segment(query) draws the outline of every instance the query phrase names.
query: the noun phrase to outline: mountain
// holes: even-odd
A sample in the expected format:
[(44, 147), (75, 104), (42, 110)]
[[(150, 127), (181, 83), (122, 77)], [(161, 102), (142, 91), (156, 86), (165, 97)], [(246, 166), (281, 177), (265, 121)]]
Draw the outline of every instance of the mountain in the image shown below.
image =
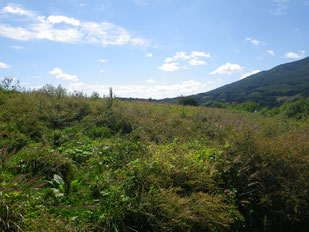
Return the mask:
[[(309, 98), (309, 57), (306, 58), (301, 60), (280, 65), (273, 68), (267, 71), (263, 71), (238, 81), (205, 93), (188, 96), (197, 100), (202, 105), (211, 105), (215, 102), (230, 103), (240, 103), (249, 101), (253, 101), (261, 104), (262, 105), (275, 106), (281, 101), (296, 98)], [(177, 101), (177, 97), (173, 99), (165, 99), (162, 101), (173, 102)]]

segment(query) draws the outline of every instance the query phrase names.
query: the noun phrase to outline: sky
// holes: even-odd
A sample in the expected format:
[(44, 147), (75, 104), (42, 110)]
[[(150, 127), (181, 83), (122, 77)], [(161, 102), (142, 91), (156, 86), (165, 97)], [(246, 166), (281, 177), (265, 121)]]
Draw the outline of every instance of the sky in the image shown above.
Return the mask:
[(11, 77), (19, 81), (21, 85), (27, 89), (37, 89), (49, 84), (56, 86), (60, 85), (71, 91), (81, 91), (90, 95), (94, 92), (107, 96), (111, 86), (116, 97), (152, 98), (157, 99), (169, 97), (185, 96), (208, 91), (239, 80), (263, 70), (267, 70), (277, 65), (305, 58), (309, 52), (309, 0), (145, 0), (14, 0), (10, 1), (0, 0), (0, 78)]

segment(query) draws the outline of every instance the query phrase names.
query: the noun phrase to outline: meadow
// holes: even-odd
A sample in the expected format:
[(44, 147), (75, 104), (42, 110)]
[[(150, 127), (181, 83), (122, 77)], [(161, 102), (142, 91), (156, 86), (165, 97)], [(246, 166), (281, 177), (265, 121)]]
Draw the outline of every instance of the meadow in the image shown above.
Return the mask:
[(309, 121), (305, 117), (299, 120), (280, 114), (268, 116), (260, 113), (240, 112), (234, 110), (139, 101), (123, 101), (110, 97), (101, 98), (95, 92), (90, 98), (80, 92), (70, 93), (60, 87), (45, 86), (39, 90), (21, 91), (9, 83), (2, 82), (0, 91), (0, 231), (212, 231), (309, 231)]

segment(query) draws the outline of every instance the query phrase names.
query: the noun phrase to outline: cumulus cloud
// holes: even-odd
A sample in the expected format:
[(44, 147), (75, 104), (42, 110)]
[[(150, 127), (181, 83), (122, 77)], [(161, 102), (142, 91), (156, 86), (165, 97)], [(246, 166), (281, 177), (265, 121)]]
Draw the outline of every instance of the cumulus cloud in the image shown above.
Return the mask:
[(243, 69), (244, 68), (237, 64), (235, 64), (227, 63), (223, 65), (217, 68), (217, 69), (210, 73), (212, 75), (216, 74), (223, 75), (232, 75), (234, 73), (241, 72)]
[(47, 22), (54, 24), (63, 23), (70, 24), (75, 26), (79, 26), (80, 24), (79, 20), (60, 15), (52, 15), (47, 18)]
[(275, 55), (274, 51), (272, 50), (268, 50), (267, 53), (273, 56)]
[(2, 62), (0, 62), (0, 68), (5, 69), (10, 68), (10, 66)]
[(264, 46), (265, 44), (265, 43), (256, 39), (250, 38), (246, 38), (245, 41), (247, 41), (256, 46), (260, 46), (260, 45)]
[(78, 80), (78, 77), (75, 75), (66, 74), (61, 68), (57, 67), (53, 69), (54, 70), (49, 71), (49, 74), (56, 76), (57, 79), (67, 80), (76, 81)]
[(301, 51), (297, 53), (298, 52), (289, 51), (291, 52), (287, 52), (285, 55), (286, 58), (296, 59), (300, 59), (300, 58), (304, 57), (305, 51)]
[(167, 67), (174, 66), (175, 68), (175, 64), (177, 64), (177, 66), (178, 68), (171, 71), (179, 70), (179, 63), (176, 63), (177, 60), (177, 62), (187, 62), (185, 66), (184, 64), (182, 67), (182, 69), (189, 69), (188, 66), (188, 65), (195, 66), (201, 65), (205, 65), (206, 63), (205, 61), (200, 59), (201, 58), (211, 58), (211, 55), (208, 53), (203, 52), (199, 51), (193, 51), (189, 54), (186, 54), (186, 52), (180, 51), (181, 52), (176, 52), (176, 54), (172, 57), (167, 57), (164, 61), (165, 64), (161, 65), (163, 66), (157, 67), (161, 70), (167, 71), (164, 69)]
[(198, 59), (200, 57), (211, 58), (211, 55), (208, 53), (196, 51), (192, 51), (191, 54), (187, 55), (185, 52), (181, 51), (182, 52), (177, 52), (173, 58), (166, 58), (165, 62), (170, 62), (178, 60), (183, 60)]
[(148, 41), (142, 38), (134, 36), (125, 29), (110, 22), (82, 22), (74, 18), (61, 15), (51, 15), (47, 17), (38, 15), (30, 11), (24, 9), (19, 6), (8, 5), (0, 10), (0, 14), (4, 15), (11, 14), (18, 14), (18, 15), (30, 18), (31, 22), (29, 24), (29, 20), (25, 21), (23, 26), (19, 26), (0, 23), (0, 35), (13, 39), (26, 41), (28, 40), (41, 39), (45, 39), (59, 42), (70, 43), (96, 43), (105, 46), (113, 45), (117, 46), (128, 44), (135, 46), (145, 47), (149, 45)]
[(256, 70), (252, 71), (242, 75), (240, 78), (241, 79), (243, 79), (252, 75), (256, 74), (260, 72), (260, 70)]
[(178, 83), (171, 84), (141, 85), (109, 85), (91, 84), (87, 84), (80, 82), (76, 83), (72, 83), (65, 87), (72, 91), (82, 91), (90, 95), (94, 90), (102, 95), (108, 95), (109, 87), (112, 86), (114, 94), (119, 97), (128, 97), (147, 98), (151, 98), (158, 99), (168, 97), (176, 97), (182, 95), (189, 95), (208, 91), (218, 86), (219, 81), (216, 80), (208, 83), (204, 83), (193, 80), (189, 80)]
[(179, 63), (175, 63), (176, 62), (172, 63), (166, 63), (161, 66), (158, 67), (158, 69), (164, 71), (168, 72), (172, 72), (178, 70), (179, 68)]

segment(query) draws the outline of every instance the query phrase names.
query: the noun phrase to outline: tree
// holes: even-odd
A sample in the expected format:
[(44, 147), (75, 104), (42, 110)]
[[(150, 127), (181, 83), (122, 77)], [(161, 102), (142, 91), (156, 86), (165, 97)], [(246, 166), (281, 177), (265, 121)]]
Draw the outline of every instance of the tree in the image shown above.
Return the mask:
[(112, 87), (110, 87), (109, 91), (109, 95), (107, 107), (108, 109), (112, 109), (111, 108), (113, 104), (113, 94)]
[(178, 104), (182, 105), (186, 105), (197, 106), (199, 105), (198, 101), (196, 99), (188, 97), (180, 97), (178, 100)]

